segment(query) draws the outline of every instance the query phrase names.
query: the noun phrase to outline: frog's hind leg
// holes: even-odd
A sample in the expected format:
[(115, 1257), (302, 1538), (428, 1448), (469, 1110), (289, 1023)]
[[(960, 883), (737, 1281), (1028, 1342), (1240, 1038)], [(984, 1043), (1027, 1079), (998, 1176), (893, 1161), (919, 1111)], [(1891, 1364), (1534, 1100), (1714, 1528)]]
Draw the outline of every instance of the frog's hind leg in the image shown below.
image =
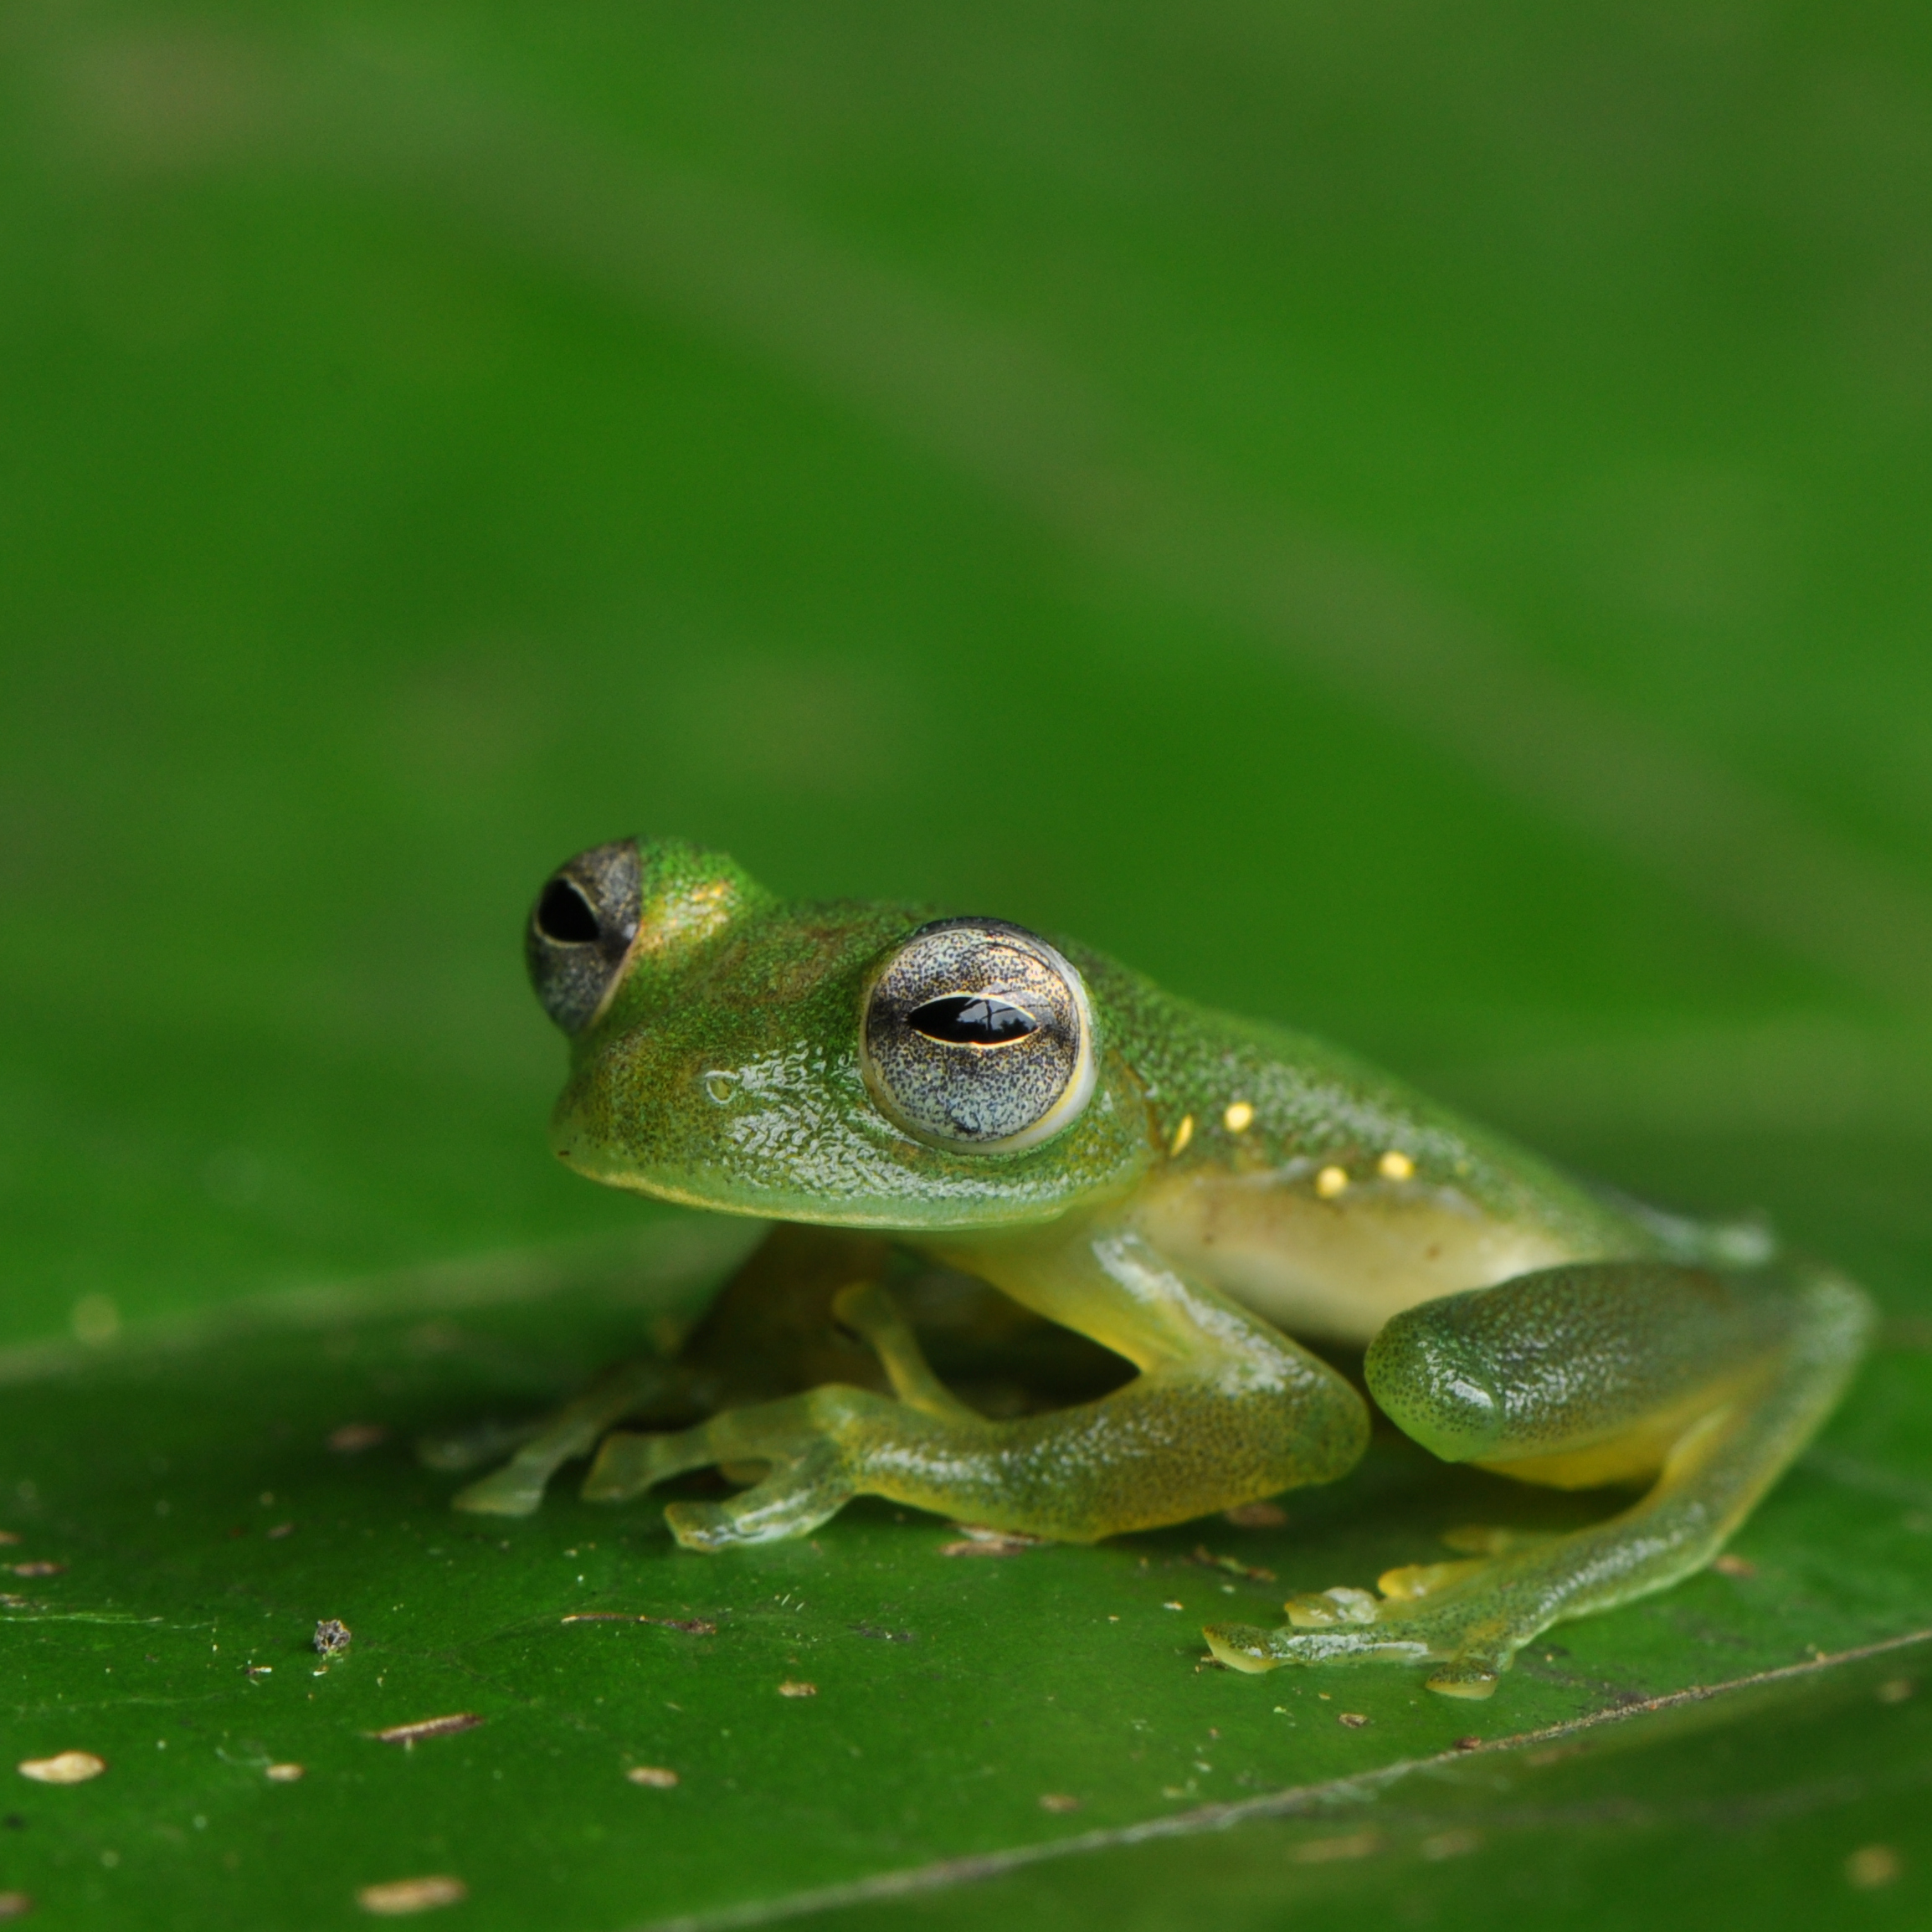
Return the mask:
[[(548, 1482), (565, 1463), (590, 1455), (607, 1432), (632, 1416), (658, 1412), (700, 1414), (721, 1404), (781, 1394), (834, 1375), (866, 1382), (880, 1379), (868, 1349), (844, 1333), (832, 1307), (840, 1291), (874, 1282), (887, 1265), (887, 1246), (874, 1237), (787, 1225), (775, 1227), (726, 1285), (675, 1357), (649, 1356), (609, 1369), (556, 1415), (531, 1428), (508, 1462), (457, 1493), (452, 1506), (470, 1513), (523, 1517), (539, 1508)], [(431, 1467), (462, 1467), (463, 1442), (426, 1443), (420, 1452)]]
[(1544, 1540), (1492, 1536), (1472, 1560), (1408, 1566), (1383, 1575), (1380, 1595), (1346, 1587), (1290, 1601), (1287, 1630), (1222, 1626), (1206, 1632), (1215, 1654), (1238, 1670), (1376, 1656), (1434, 1665), (1428, 1688), (1452, 1696), (1486, 1697), (1520, 1647), (1552, 1623), (1612, 1607), (1670, 1585), (1707, 1565), (1826, 1417), (1856, 1366), (1870, 1324), (1869, 1306), (1858, 1290), (1834, 1273), (1796, 1266), (1732, 1273), (1667, 1262), (1559, 1267), (1415, 1308), (1394, 1319), (1370, 1348), (1367, 1377), (1380, 1404), (1407, 1432), (1441, 1457), (1561, 1488), (1647, 1481), (1648, 1491), (1632, 1508), (1589, 1529)]

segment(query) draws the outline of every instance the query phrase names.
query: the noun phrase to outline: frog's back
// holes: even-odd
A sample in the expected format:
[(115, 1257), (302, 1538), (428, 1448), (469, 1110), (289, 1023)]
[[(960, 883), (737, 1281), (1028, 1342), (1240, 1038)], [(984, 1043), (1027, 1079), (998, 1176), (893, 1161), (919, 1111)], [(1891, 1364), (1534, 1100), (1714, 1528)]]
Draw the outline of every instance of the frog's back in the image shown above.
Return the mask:
[(1082, 959), (1142, 1081), (1163, 1153), (1142, 1184), (1138, 1218), (1148, 1237), (1174, 1261), (1292, 1333), (1364, 1344), (1405, 1308), (1565, 1262), (1642, 1258), (1721, 1259), (1724, 1236), (1595, 1194), (1548, 1163), (1320, 1041), (1192, 1006), (1108, 961)]

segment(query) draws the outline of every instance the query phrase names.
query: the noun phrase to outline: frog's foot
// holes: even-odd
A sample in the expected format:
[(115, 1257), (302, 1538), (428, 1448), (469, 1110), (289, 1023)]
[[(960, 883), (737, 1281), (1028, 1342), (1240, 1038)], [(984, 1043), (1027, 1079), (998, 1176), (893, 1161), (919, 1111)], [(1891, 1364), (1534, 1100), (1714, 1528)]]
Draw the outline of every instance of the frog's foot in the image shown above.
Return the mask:
[(1215, 1657), (1229, 1667), (1250, 1673), (1265, 1672), (1285, 1663), (1317, 1664), (1373, 1657), (1436, 1666), (1426, 1687), (1445, 1695), (1480, 1699), (1489, 1695), (1515, 1652), (1536, 1631), (1513, 1609), (1507, 1581), (1495, 1574), (1503, 1566), (1486, 1559), (1409, 1565), (1387, 1572), (1379, 1580), (1380, 1595), (1346, 1585), (1289, 1599), (1289, 1627), (1272, 1631), (1246, 1626), (1212, 1626), (1203, 1632)]
[[(676, 1366), (655, 1357), (621, 1365), (606, 1373), (549, 1421), (537, 1429), (505, 1465), (457, 1493), (452, 1506), (470, 1513), (516, 1516), (530, 1515), (539, 1508), (547, 1481), (564, 1462), (588, 1454), (608, 1428), (665, 1394), (675, 1384)], [(430, 1452), (452, 1444), (429, 1445)]]
[(887, 1291), (874, 1281), (860, 1281), (839, 1290), (831, 1304), (838, 1320), (872, 1346), (893, 1385), (897, 1401), (836, 1383), (775, 1402), (724, 1411), (702, 1425), (673, 1434), (612, 1433), (604, 1441), (581, 1493), (586, 1501), (626, 1501), (675, 1475), (716, 1464), (729, 1476), (759, 1472), (748, 1490), (724, 1503), (676, 1503), (666, 1508), (666, 1522), (686, 1547), (708, 1550), (806, 1534), (838, 1511), (859, 1490), (869, 1451), (904, 1431), (893, 1410), (910, 1410), (969, 1433), (985, 1429), (984, 1421), (943, 1388)]
[(666, 1435), (614, 1431), (605, 1438), (581, 1493), (587, 1502), (624, 1502), (678, 1474), (716, 1465), (734, 1473), (757, 1467), (764, 1472), (747, 1490), (723, 1503), (675, 1503), (665, 1509), (666, 1520), (679, 1541), (690, 1549), (711, 1550), (807, 1534), (837, 1512), (860, 1488), (853, 1436), (873, 1412), (900, 1405), (869, 1392), (831, 1384), (800, 1396), (722, 1413), (695, 1428)]
[(775, 1395), (798, 1385), (801, 1364), (808, 1379), (841, 1380), (865, 1357), (832, 1319), (830, 1305), (840, 1287), (848, 1287), (856, 1314), (845, 1323), (869, 1339), (868, 1320), (891, 1328), (890, 1306), (881, 1314), (850, 1284), (864, 1282), (885, 1265), (887, 1250), (876, 1236), (783, 1225), (774, 1228), (720, 1291), (710, 1310), (674, 1357), (650, 1357), (610, 1369), (554, 1416), (510, 1431), (493, 1426), (429, 1438), (418, 1444), (419, 1459), (432, 1468), (454, 1472), (488, 1466), (515, 1449), (511, 1460), (457, 1494), (454, 1507), (481, 1514), (527, 1515), (538, 1508), (548, 1482), (563, 1463), (590, 1455), (608, 1430), (635, 1416), (663, 1407), (697, 1413), (716, 1405), (721, 1388)]

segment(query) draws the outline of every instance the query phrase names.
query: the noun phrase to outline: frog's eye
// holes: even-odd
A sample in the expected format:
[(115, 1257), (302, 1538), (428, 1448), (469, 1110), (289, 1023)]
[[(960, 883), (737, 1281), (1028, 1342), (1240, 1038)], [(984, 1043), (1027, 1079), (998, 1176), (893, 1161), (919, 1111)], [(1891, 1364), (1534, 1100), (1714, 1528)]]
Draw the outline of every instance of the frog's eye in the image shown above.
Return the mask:
[(955, 919), (922, 927), (885, 958), (869, 984), (863, 1021), (863, 1065), (868, 1088), (886, 1116), (916, 1137), (948, 1147), (1012, 1152), (1039, 1143), (1071, 1123), (1085, 1107), (1095, 1085), (1092, 1015), (1077, 969), (1055, 948), (1022, 928), (989, 919)]
[(552, 1019), (567, 1033), (578, 1033), (594, 1018), (620, 974), (639, 924), (640, 911), (640, 866), (635, 841), (627, 840), (592, 848), (566, 862), (546, 882), (531, 912), (526, 933), (526, 955), (530, 974), (539, 999)]

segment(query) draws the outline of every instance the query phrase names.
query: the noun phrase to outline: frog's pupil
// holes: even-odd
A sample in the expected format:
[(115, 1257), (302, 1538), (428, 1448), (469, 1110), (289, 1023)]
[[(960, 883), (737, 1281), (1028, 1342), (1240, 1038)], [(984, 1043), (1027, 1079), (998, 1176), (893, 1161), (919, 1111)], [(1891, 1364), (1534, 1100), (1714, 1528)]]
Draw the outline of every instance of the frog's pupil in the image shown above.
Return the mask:
[(598, 917), (581, 892), (568, 881), (560, 878), (551, 881), (542, 895), (537, 912), (537, 925), (545, 936), (558, 943), (572, 944), (592, 943), (600, 935)]
[(942, 998), (924, 1004), (907, 1015), (907, 1024), (918, 1033), (942, 1043), (978, 1046), (995, 1046), (1015, 1041), (1037, 1030), (1039, 1023), (1035, 1015), (1024, 1008), (995, 997), (958, 995)]

